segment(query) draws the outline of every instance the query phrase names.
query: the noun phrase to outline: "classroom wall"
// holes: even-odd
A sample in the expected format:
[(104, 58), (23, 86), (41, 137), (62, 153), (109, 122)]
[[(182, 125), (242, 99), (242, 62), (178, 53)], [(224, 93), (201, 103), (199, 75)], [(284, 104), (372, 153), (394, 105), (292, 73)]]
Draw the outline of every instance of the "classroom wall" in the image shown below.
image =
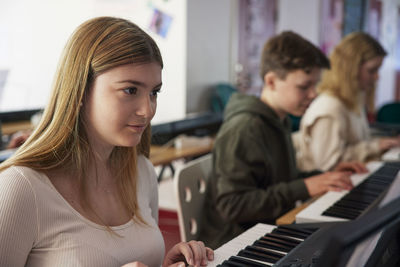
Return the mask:
[(213, 87), (218, 83), (223, 82), (230, 82), (231, 76), (231, 67), (235, 61), (235, 56), (231, 51), (232, 44), (238, 40), (233, 40), (235, 37), (232, 31), (233, 24), (232, 21), (237, 15), (235, 14), (237, 1), (225, 0), (203, 0), (201, 1), (187, 1), (187, 82), (186, 113), (192, 113), (210, 110), (210, 99)]
[[(189, 113), (209, 111), (211, 88), (219, 82), (229, 82), (232, 78), (232, 53), (235, 33), (232, 33), (232, 25), (236, 15), (234, 11), (237, 1), (223, 0), (218, 1), (208, 0), (197, 1), (129, 0), (35, 0), (1, 0), (0, 7), (0, 85), (4, 84), (3, 90), (0, 89), (0, 111), (41, 108), (46, 105), (56, 67), (63, 47), (68, 37), (79, 24), (92, 17), (106, 15), (126, 18), (136, 23), (151, 35), (159, 45), (165, 64), (163, 72), (163, 88), (159, 96), (158, 107), (153, 123), (167, 122), (184, 118)], [(149, 27), (155, 8), (173, 19), (165, 36), (152, 32)], [(6, 80), (2, 83), (2, 77), (7, 74)]]
[[(5, 87), (0, 92), (0, 111), (16, 109), (23, 107), (37, 108), (44, 106), (47, 101), (52, 80), (61, 51), (68, 37), (79, 24), (89, 18), (101, 15), (110, 15), (123, 17), (132, 20), (149, 33), (159, 45), (165, 61), (162, 92), (159, 97), (158, 111), (152, 123), (165, 122), (184, 118), (187, 114), (209, 110), (211, 89), (219, 82), (227, 82), (234, 83), (236, 79), (234, 69), (237, 63), (238, 39), (238, 0), (187, 0), (172, 1), (160, 0), (49, 0), (0, 0), (0, 89), (3, 82)], [(320, 41), (320, 0), (279, 0), (277, 10), (277, 32), (285, 30), (295, 30), (316, 44)], [(382, 69), (377, 95), (378, 106), (393, 99), (395, 78), (395, 69), (399, 68), (396, 38), (398, 22), (398, 0), (383, 1), (382, 42), (391, 54), (386, 58)], [(168, 33), (164, 37), (151, 31), (149, 27), (155, 8), (172, 18)], [(7, 79), (2, 81), (6, 72)]]

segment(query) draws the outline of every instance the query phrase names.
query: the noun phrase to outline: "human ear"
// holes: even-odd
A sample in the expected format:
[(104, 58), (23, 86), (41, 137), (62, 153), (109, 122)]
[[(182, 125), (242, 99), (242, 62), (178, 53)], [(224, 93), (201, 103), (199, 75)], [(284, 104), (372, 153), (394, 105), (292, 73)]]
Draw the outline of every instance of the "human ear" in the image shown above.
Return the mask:
[(277, 77), (276, 73), (272, 72), (267, 72), (264, 76), (264, 87), (267, 87), (273, 90), (275, 89), (275, 85)]

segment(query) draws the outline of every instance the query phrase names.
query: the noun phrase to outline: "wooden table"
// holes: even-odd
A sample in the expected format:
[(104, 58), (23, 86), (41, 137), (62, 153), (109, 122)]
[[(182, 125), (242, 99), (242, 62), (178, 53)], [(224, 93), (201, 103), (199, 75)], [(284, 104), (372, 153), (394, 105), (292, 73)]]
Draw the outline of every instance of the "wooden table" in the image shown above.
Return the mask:
[(200, 145), (184, 147), (180, 148), (176, 148), (173, 146), (167, 147), (152, 145), (150, 149), (150, 160), (154, 166), (162, 166), (161, 170), (158, 177), (159, 182), (162, 178), (165, 168), (168, 167), (171, 169), (172, 174), (174, 174), (174, 168), (172, 164), (173, 161), (181, 159), (188, 159), (204, 155), (211, 152), (213, 145), (213, 141), (211, 143)]
[(2, 134), (7, 135), (9, 135), (19, 131), (31, 129), (32, 127), (32, 125), (30, 121), (20, 121), (18, 122), (13, 122), (3, 123), (1, 126), (1, 130)]
[(295, 222), (295, 218), (298, 213), (307, 207), (319, 197), (315, 197), (308, 200), (301, 205), (297, 207), (296, 207), (280, 217), (276, 220), (276, 225), (291, 224)]
[(180, 148), (170, 147), (164, 147), (160, 146), (152, 145), (150, 149), (150, 160), (154, 166), (163, 165), (167, 165), (176, 160), (180, 159), (200, 156), (211, 152), (212, 148), (212, 144), (207, 145), (197, 146)]

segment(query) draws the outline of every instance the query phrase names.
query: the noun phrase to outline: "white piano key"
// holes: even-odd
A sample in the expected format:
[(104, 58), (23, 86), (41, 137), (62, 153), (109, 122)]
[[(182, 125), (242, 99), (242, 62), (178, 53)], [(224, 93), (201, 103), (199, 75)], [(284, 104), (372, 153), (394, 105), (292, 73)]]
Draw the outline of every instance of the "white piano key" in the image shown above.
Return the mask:
[(400, 147), (396, 147), (389, 150), (382, 155), (382, 160), (385, 161), (399, 161), (400, 159)]

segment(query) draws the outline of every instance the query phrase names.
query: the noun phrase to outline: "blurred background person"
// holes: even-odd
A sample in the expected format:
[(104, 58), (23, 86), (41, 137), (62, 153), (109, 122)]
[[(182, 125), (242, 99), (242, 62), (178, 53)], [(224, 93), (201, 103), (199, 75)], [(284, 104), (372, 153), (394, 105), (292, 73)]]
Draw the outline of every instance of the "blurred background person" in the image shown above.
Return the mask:
[(375, 85), (379, 77), (378, 72), (387, 53), (383, 47), (371, 36), (362, 32), (355, 32), (346, 36), (334, 49), (330, 57), (331, 68), (323, 73), (322, 79), (318, 89), (319, 94), (301, 119), (300, 130), (293, 135), (294, 142), (297, 153), (298, 167), (303, 170), (319, 169), (324, 171), (331, 170), (341, 161), (358, 161), (365, 162), (371, 159), (378, 159), (383, 152), (393, 147), (400, 145), (400, 137), (371, 138), (367, 116), (367, 112), (374, 112)]

